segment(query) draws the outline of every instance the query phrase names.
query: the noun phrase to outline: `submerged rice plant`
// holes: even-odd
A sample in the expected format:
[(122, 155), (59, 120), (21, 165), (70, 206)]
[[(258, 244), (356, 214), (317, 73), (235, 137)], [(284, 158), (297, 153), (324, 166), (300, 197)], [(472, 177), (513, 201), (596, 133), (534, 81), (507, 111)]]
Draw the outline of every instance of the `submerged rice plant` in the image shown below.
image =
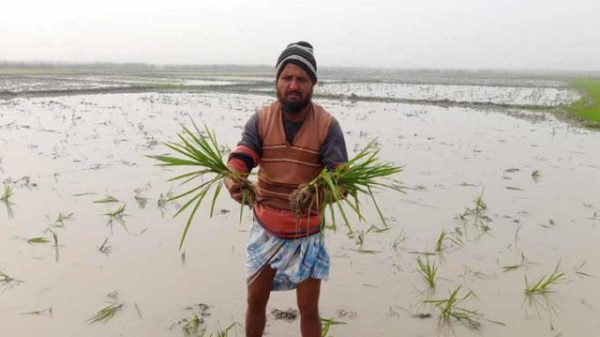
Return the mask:
[(98, 248), (98, 251), (108, 256), (111, 253), (112, 247), (108, 242), (108, 237), (107, 237)]
[(205, 317), (210, 316), (209, 306), (203, 303), (199, 303), (186, 307), (185, 310), (191, 311), (191, 317), (185, 317), (174, 323), (168, 329), (172, 329), (176, 326), (180, 326), (185, 337), (201, 337), (205, 336), (207, 329), (204, 325), (205, 321)]
[(528, 295), (545, 294), (551, 292), (551, 287), (564, 280), (564, 273), (559, 270), (559, 265), (558, 263), (553, 272), (549, 275), (543, 276), (533, 283), (529, 284), (526, 275), (525, 278), (525, 284), (526, 282), (525, 290), (525, 294)]
[[(473, 227), (478, 230), (479, 234), (483, 235), (491, 229), (488, 224), (491, 220), (486, 214), (488, 207), (486, 203), (483, 198), (483, 191), (473, 200), (474, 206), (473, 208), (465, 208), (464, 212), (458, 216), (458, 219), (462, 221), (462, 227), (465, 232), (468, 232), (469, 227)], [(459, 232), (459, 236), (464, 233)]]
[(10, 276), (2, 271), (0, 271), (0, 288), (2, 292), (13, 287), (23, 283), (23, 281)]
[(4, 188), (2, 195), (0, 197), (0, 202), (9, 203), (10, 203), (10, 198), (14, 195), (13, 190), (11, 186), (5, 183)]
[(166, 194), (160, 193), (160, 194), (157, 201), (157, 207), (160, 211), (161, 213), (161, 217), (165, 217), (164, 216), (166, 212), (169, 200), (173, 197), (173, 193), (169, 190)]
[(218, 328), (216, 334), (211, 333), (207, 336), (207, 327), (203, 326), (204, 322), (204, 319), (195, 314), (191, 319), (183, 319), (187, 321), (186, 322), (182, 329), (185, 337), (228, 337), (230, 331), (236, 324), (235, 322), (230, 324), (229, 326), (224, 329)]
[(541, 176), (541, 174), (540, 170), (534, 170), (531, 174), (531, 176), (535, 183), (537, 183), (539, 180)]
[(122, 303), (114, 302), (105, 307), (101, 309), (93, 316), (89, 318), (89, 319), (85, 321), (89, 324), (100, 322), (105, 322), (111, 319), (123, 308), (124, 304)]
[(4, 190), (1, 196), (0, 197), (0, 203), (4, 205), (7, 211), (8, 216), (9, 218), (13, 218), (14, 216), (12, 206), (13, 204), (10, 199), (14, 194), (11, 186), (7, 184), (4, 185)]
[(587, 262), (588, 261), (584, 261), (576, 268), (575, 273), (576, 274), (581, 276), (590, 277), (595, 277), (595, 276), (589, 273), (582, 270), (585, 265)]
[(527, 264), (527, 260), (523, 253), (522, 255), (521, 253), (521, 259), (520, 263), (511, 265), (507, 265), (503, 266), (502, 267), (503, 272), (508, 272), (513, 271), (526, 265)]
[(546, 314), (549, 320), (551, 325), (553, 320), (558, 316), (558, 306), (551, 297), (552, 293), (544, 293), (533, 296), (529, 295), (524, 297), (523, 305), (525, 310), (527, 317), (531, 311), (535, 312), (536, 316), (540, 319), (542, 319), (542, 314)]
[[(230, 330), (234, 327), (236, 323), (231, 323), (228, 327), (223, 330), (222, 330), (219, 328), (217, 332), (215, 337), (227, 337), (229, 333)], [(212, 334), (208, 337), (212, 337), (213, 336)]]
[(127, 230), (128, 232), (126, 225), (124, 217), (128, 214), (125, 213), (126, 207), (125, 203), (115, 210), (104, 213), (102, 214), (109, 217), (108, 223), (107, 223), (111, 228), (111, 233), (112, 231), (112, 225), (114, 221), (116, 221), (120, 224), (122, 225), (126, 232)]
[(110, 195), (108, 195), (104, 197), (104, 198), (93, 201), (93, 203), (116, 203), (120, 201), (114, 197)]
[[(364, 247), (365, 235), (370, 232), (369, 231), (369, 230), (366, 231), (360, 230), (356, 236), (356, 243), (358, 247), (357, 251), (360, 253), (371, 254), (378, 253), (380, 252), (376, 250), (366, 249)], [(354, 237), (354, 235), (350, 233), (350, 237)]]
[(31, 237), (33, 238), (26, 239), (26, 242), (31, 245), (38, 244), (45, 244), (51, 241), (44, 237)]
[(425, 280), (428, 284), (430, 288), (435, 288), (436, 279), (437, 273), (437, 267), (435, 262), (430, 262), (428, 255), (424, 262), (419, 255), (416, 258), (417, 267), (418, 265), (417, 271)]
[(385, 228), (389, 226), (374, 197), (373, 189), (382, 188), (391, 189), (403, 193), (401, 186), (394, 182), (386, 182), (381, 179), (392, 177), (402, 171), (403, 167), (386, 162), (379, 161), (378, 156), (380, 150), (374, 146), (375, 142), (371, 142), (354, 157), (347, 162), (338, 166), (334, 170), (323, 169), (319, 175), (309, 183), (303, 184), (290, 196), (291, 207), (297, 215), (308, 214), (314, 209), (320, 210), (324, 226), (327, 207), (330, 211), (332, 227), (337, 227), (334, 213), (336, 208), (340, 212), (349, 233), (353, 232), (342, 204), (347, 205), (358, 216), (359, 220), (364, 220), (360, 207), (359, 198), (361, 194), (367, 196), (371, 199), (380, 218)]
[(74, 213), (62, 214), (64, 213), (59, 213), (57, 216), (56, 220), (54, 222), (54, 226), (62, 228), (64, 228), (65, 222), (66, 221), (71, 221), (73, 218)]
[(406, 232), (405, 231), (403, 227), (400, 232), (396, 238), (391, 242), (391, 246), (394, 252), (398, 252), (403, 244), (406, 242), (407, 238)]
[(463, 302), (473, 295), (473, 291), (469, 291), (464, 295), (459, 295), (462, 286), (459, 286), (451, 291), (448, 298), (435, 300), (425, 300), (424, 303), (432, 304), (440, 310), (440, 322), (449, 323), (453, 320), (460, 322), (470, 329), (475, 330), (479, 330), (481, 324), (479, 319), (481, 315), (477, 310), (466, 309), (458, 306)]
[(337, 321), (332, 318), (327, 319), (325, 318), (321, 318), (322, 328), (322, 330), (321, 337), (330, 337), (332, 336), (328, 336), (329, 332), (329, 331), (333, 325), (337, 325), (346, 324), (346, 323), (341, 321)]
[(474, 201), (475, 205), (475, 210), (474, 208), (475, 213), (480, 214), (487, 209), (487, 205), (483, 199), (483, 190), (476, 198)]
[(244, 174), (234, 172), (228, 168), (223, 158), (223, 152), (216, 140), (215, 134), (205, 126), (204, 133), (199, 130), (196, 124), (192, 122), (194, 129), (193, 131), (182, 125), (183, 132), (177, 134), (179, 141), (166, 143), (166, 146), (182, 157), (177, 157), (169, 155), (148, 156), (159, 161), (159, 166), (172, 167), (192, 166), (198, 168), (190, 172), (173, 177), (168, 181), (178, 181), (183, 185), (197, 179), (202, 181), (196, 186), (184, 192), (169, 198), (168, 202), (190, 196), (191, 196), (175, 214), (175, 217), (192, 205), (192, 209), (184, 228), (179, 247), (181, 249), (192, 221), (201, 203), (212, 189), (213, 193), (210, 208), (210, 216), (212, 217), (217, 198), (224, 184), (224, 178), (231, 178), (242, 183), (243, 196), (240, 217), (241, 222), (244, 204), (253, 205), (255, 198), (254, 187), (246, 178)]
[(462, 240), (457, 236), (452, 234), (449, 234), (446, 230), (442, 230), (436, 241), (435, 253), (436, 252), (440, 253), (443, 251), (447, 248), (446, 243), (448, 241), (460, 248), (463, 244)]
[(205, 335), (206, 331), (206, 327), (201, 327), (205, 320), (194, 313), (190, 319), (184, 319), (185, 323), (182, 328), (185, 337), (201, 337)]
[(58, 234), (52, 230), (50, 229), (48, 229), (48, 230), (52, 235), (54, 243), (53, 247), (55, 248), (55, 259), (57, 263), (59, 260), (59, 255), (60, 257), (59, 251)]
[(49, 308), (45, 308), (45, 309), (28, 312), (21, 313), (21, 315), (38, 315), (42, 316), (53, 317), (53, 308), (51, 307), (47, 307)]

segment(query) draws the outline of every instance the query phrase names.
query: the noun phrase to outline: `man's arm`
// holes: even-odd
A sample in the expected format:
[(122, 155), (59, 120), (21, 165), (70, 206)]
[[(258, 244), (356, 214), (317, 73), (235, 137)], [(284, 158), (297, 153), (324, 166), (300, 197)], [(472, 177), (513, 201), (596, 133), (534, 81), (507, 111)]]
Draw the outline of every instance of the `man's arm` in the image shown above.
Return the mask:
[(253, 168), (257, 166), (262, 153), (262, 141), (259, 134), (258, 127), (258, 113), (255, 113), (245, 124), (242, 134), (242, 138), (235, 149), (232, 152), (229, 158), (229, 162), (233, 159), (241, 160), (244, 163), (246, 172), (250, 172)]
[(332, 170), (337, 166), (348, 161), (348, 155), (344, 136), (342, 130), (338, 121), (334, 118), (331, 123), (326, 137), (320, 149), (320, 160), (324, 167), (326, 167), (330, 170)]
[[(348, 161), (348, 155), (344, 136), (342, 130), (338, 121), (334, 118), (331, 123), (326, 137), (320, 149), (320, 159), (324, 167), (331, 171), (339, 165)], [(340, 186), (339, 195), (342, 198), (346, 198), (347, 192)]]
[[(242, 133), (242, 139), (231, 153), (228, 159), (227, 165), (233, 172), (237, 172), (245, 179), (252, 169), (258, 165), (260, 161), (260, 156), (262, 153), (262, 143), (258, 131), (258, 113), (255, 113), (247, 122)], [(233, 199), (241, 203), (242, 199), (242, 186), (249, 183), (246, 181), (237, 181), (229, 177), (225, 179), (225, 185)]]

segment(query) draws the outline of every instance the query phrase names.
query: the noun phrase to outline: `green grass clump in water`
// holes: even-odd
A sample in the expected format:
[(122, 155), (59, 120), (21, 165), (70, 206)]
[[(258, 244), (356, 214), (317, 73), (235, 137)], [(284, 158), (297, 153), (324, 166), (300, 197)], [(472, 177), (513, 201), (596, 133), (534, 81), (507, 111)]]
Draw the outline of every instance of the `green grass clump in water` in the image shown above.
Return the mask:
[(13, 195), (13, 191), (10, 185), (5, 184), (4, 186), (4, 190), (2, 196), (0, 196), (0, 202), (9, 203), (10, 201), (10, 199)]
[(467, 292), (465, 295), (461, 296), (459, 294), (462, 286), (459, 286), (451, 291), (448, 298), (435, 300), (427, 300), (423, 302), (431, 304), (440, 309), (440, 321), (448, 323), (453, 319), (464, 324), (469, 328), (477, 331), (481, 325), (478, 318), (481, 316), (477, 310), (472, 310), (459, 307), (459, 304), (463, 302), (473, 295), (472, 291)]
[(427, 256), (424, 262), (419, 255), (417, 256), (416, 261), (418, 267), (417, 271), (427, 282), (430, 288), (435, 288), (436, 277), (437, 273), (437, 267), (435, 263), (430, 261)]
[(5, 290), (17, 285), (21, 283), (24, 281), (16, 279), (1, 271), (0, 272), (0, 294)]
[(322, 326), (322, 331), (321, 336), (324, 337), (330, 337), (332, 336), (328, 336), (329, 331), (331, 328), (331, 326), (335, 325), (346, 324), (346, 323), (341, 321), (337, 321), (332, 318), (328, 319), (325, 318), (321, 318)]
[(109, 217), (108, 223), (107, 223), (111, 228), (111, 232), (112, 230), (112, 225), (114, 221), (116, 221), (122, 225), (126, 232), (127, 230), (128, 232), (124, 217), (128, 214), (125, 213), (126, 205), (124, 204), (117, 209), (103, 214)]
[(54, 226), (60, 228), (64, 228), (65, 222), (65, 221), (69, 221), (73, 219), (73, 217), (74, 213), (70, 213), (66, 215), (62, 213), (59, 213), (55, 221), (54, 222)]
[(107, 306), (103, 308), (99, 311), (93, 316), (86, 321), (90, 324), (98, 322), (105, 322), (113, 318), (116, 314), (118, 312), (121, 310), (124, 304), (120, 303), (112, 303)]
[[(193, 195), (178, 211), (175, 216), (187, 209), (190, 205), (194, 205), (184, 229), (181, 239), (179, 248), (181, 249), (192, 221), (201, 203), (209, 192), (214, 189), (210, 210), (210, 217), (214, 212), (215, 202), (224, 184), (224, 178), (230, 178), (242, 182), (242, 211), (245, 203), (252, 206), (254, 199), (254, 188), (243, 175), (229, 169), (223, 159), (223, 153), (216, 140), (215, 134), (205, 126), (205, 133), (201, 132), (193, 121), (193, 131), (183, 126), (183, 132), (177, 134), (179, 141), (166, 143), (167, 147), (184, 157), (178, 157), (167, 155), (148, 156), (159, 161), (159, 166), (170, 167), (192, 166), (198, 168), (193, 171), (172, 178), (168, 181), (181, 181), (182, 185), (198, 178), (202, 179), (209, 178), (187, 191), (167, 199), (171, 201)], [(240, 212), (240, 222), (242, 218), (242, 212)]]
[(450, 326), (454, 321), (462, 324), (470, 330), (479, 331), (481, 327), (481, 319), (504, 327), (505, 323), (498, 321), (486, 319), (483, 315), (476, 310), (468, 309), (464, 308), (459, 305), (474, 295), (473, 291), (468, 291), (465, 295), (461, 295), (460, 293), (462, 286), (459, 286), (449, 292), (449, 297), (444, 299), (426, 300), (422, 303), (427, 303), (432, 305), (440, 310), (439, 319), (440, 323), (444, 323)]
[(579, 79), (572, 82), (573, 87), (582, 93), (583, 97), (579, 100), (567, 107), (567, 111), (574, 116), (582, 119), (590, 123), (591, 125), (600, 127), (600, 79)]
[(103, 198), (98, 200), (93, 201), (93, 203), (114, 203), (119, 202), (119, 200), (112, 196), (108, 195)]
[(0, 282), (10, 282), (14, 280), (15, 279), (11, 277), (5, 273), (1, 271), (0, 272)]
[[(457, 217), (462, 223), (462, 230), (457, 234), (461, 235), (465, 234), (470, 227), (476, 228), (481, 236), (491, 230), (488, 224), (491, 220), (486, 214), (488, 207), (486, 203), (483, 199), (483, 190), (476, 198), (473, 202), (475, 207), (473, 208), (466, 208), (464, 212)], [(465, 233), (461, 233), (463, 229)], [(459, 229), (457, 226), (457, 230)]]
[(525, 277), (526, 286), (525, 291), (526, 295), (545, 294), (551, 292), (551, 287), (564, 279), (564, 273), (559, 270), (559, 265), (557, 265), (553, 273), (547, 276), (542, 276), (538, 281), (531, 284), (528, 283), (527, 277)]
[(446, 248), (445, 242), (449, 241), (454, 245), (460, 248), (463, 244), (462, 240), (458, 236), (451, 234), (449, 234), (446, 230), (442, 230), (442, 231), (438, 237), (436, 244), (435, 252), (438, 253), (442, 253)]

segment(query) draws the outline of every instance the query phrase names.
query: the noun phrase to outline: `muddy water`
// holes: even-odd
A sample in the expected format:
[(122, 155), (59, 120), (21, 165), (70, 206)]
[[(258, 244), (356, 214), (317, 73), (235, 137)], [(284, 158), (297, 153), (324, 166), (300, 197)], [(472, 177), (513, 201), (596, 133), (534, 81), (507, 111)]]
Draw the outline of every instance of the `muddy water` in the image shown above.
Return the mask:
[(390, 83), (333, 83), (318, 87), (317, 93), (321, 94), (371, 97), (391, 99), (402, 99), (436, 101), (474, 102), (499, 104), (544, 106), (548, 107), (563, 104), (567, 104), (579, 98), (578, 94), (567, 88), (514, 87), (504, 86), (488, 86), (433, 84), (426, 85), (422, 84)]
[[(322, 285), (321, 315), (347, 323), (331, 327), (331, 336), (430, 336), (453, 331), (456, 335), (594, 336), (600, 327), (598, 320), (600, 263), (600, 156), (600, 134), (559, 122), (549, 114), (367, 102), (324, 101), (319, 101), (341, 122), (351, 154), (375, 136), (382, 147), (381, 158), (406, 166), (401, 178), (406, 187), (406, 195), (383, 191), (377, 197), (391, 225), (390, 231), (364, 234), (363, 252), (354, 238), (349, 238), (340, 222), (338, 231), (326, 233), (332, 267), (330, 280)], [(217, 200), (217, 215), (209, 219), (207, 207), (201, 211), (191, 229), (182, 254), (178, 248), (184, 217), (172, 218), (177, 205), (158, 206), (160, 197), (181, 190), (166, 180), (177, 172), (162, 170), (145, 156), (167, 152), (161, 143), (173, 139), (180, 126), (191, 118), (214, 129), (221, 144), (231, 148), (238, 139), (244, 122), (257, 108), (271, 101), (267, 96), (216, 94), (169, 94), (149, 93), (27, 98), (0, 101), (0, 178), (14, 190), (10, 208), (0, 203), (0, 271), (24, 282), (5, 285), (0, 290), (0, 324), (3, 336), (183, 336), (181, 319), (191, 317), (190, 304), (205, 303), (210, 306), (206, 324), (210, 332), (243, 320), (245, 289), (243, 265), (250, 218), (238, 219), (239, 209), (225, 194)], [(448, 297), (448, 291), (459, 286), (476, 294), (460, 306), (480, 312), (481, 329), (473, 332), (459, 323), (439, 325), (438, 310), (422, 301)], [(431, 291), (416, 271), (415, 252), (434, 251), (437, 237), (443, 229), (462, 240), (461, 247), (448, 241), (442, 253), (430, 257), (439, 267), (436, 289)], [(528, 299), (524, 296), (525, 276), (531, 281), (550, 274), (559, 262), (566, 280), (552, 287), (553, 293)], [(484, 221), (490, 230), (484, 232), (456, 217), (474, 206), (473, 200), (481, 194), (487, 205)], [(90, 324), (85, 322), (112, 299), (107, 294), (116, 291), (123, 309), (109, 322)], [(267, 331), (270, 336), (299, 336), (299, 321), (281, 321), (269, 316)], [(296, 304), (293, 292), (273, 293), (268, 309), (286, 309)], [(57, 233), (59, 244), (28, 245), (25, 239), (44, 235), (49, 226)], [(123, 223), (109, 223), (107, 214), (122, 205), (126, 205)], [(374, 209), (365, 201), (366, 218), (380, 226)], [(523, 255), (527, 263), (516, 271), (504, 272), (501, 267), (520, 263)], [(118, 204), (93, 203), (109, 195), (119, 200)], [(23, 314), (52, 307), (52, 316)], [(371, 225), (352, 222), (356, 232), (366, 232)], [(111, 254), (102, 254), (98, 249), (107, 238)], [(240, 324), (231, 331), (229, 336), (244, 336)], [(59, 214), (71, 216), (57, 228)], [(135, 198), (148, 198), (144, 208)], [(420, 314), (432, 314), (432, 318), (415, 318)]]

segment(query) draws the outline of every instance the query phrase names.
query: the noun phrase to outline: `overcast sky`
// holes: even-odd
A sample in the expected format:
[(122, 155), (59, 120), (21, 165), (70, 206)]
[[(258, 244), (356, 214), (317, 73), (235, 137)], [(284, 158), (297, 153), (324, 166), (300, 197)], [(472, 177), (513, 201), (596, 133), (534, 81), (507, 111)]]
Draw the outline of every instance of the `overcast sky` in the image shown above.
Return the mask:
[(342, 0), (306, 0), (286, 1), (264, 0), (109, 0), (86, 1), (54, 0), (50, 1), (6, 0), (0, 6), (0, 60), (95, 62), (143, 62), (161, 64), (274, 64), (278, 55), (288, 42), (306, 40), (313, 44), (319, 66), (351, 66), (417, 68), (600, 70), (600, 0)]

